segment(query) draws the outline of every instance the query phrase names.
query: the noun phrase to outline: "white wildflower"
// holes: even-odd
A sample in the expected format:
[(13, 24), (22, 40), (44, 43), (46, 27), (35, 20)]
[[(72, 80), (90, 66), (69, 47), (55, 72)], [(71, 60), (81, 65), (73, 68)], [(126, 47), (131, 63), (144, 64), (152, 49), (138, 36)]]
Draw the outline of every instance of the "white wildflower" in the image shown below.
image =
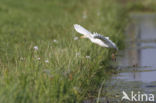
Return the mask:
[(37, 60), (40, 60), (40, 57), (38, 57)]
[(74, 40), (78, 40), (78, 37), (74, 37)]
[(49, 63), (49, 60), (45, 60), (45, 63)]
[(90, 56), (86, 56), (87, 60), (88, 59), (92, 58)]
[(77, 56), (75, 57), (80, 56), (80, 52), (77, 52), (76, 55)]
[(38, 51), (36, 50), (38, 50), (38, 46), (34, 46), (34, 50)]
[(88, 18), (87, 17), (87, 15), (85, 14), (81, 17), (84, 19)]
[(25, 59), (22, 57), (19, 59), (22, 61)]
[(53, 42), (55, 43), (59, 42), (58, 41), (54, 39)]

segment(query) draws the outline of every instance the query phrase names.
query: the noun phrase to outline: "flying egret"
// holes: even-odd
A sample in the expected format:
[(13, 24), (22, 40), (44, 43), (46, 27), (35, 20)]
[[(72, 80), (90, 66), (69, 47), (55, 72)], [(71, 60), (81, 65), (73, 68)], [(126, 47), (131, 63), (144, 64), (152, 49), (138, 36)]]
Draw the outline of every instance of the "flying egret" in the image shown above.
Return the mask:
[(74, 24), (74, 27), (77, 32), (81, 34), (82, 34), (84, 35), (80, 37), (83, 38), (87, 38), (92, 42), (99, 45), (99, 46), (109, 48), (113, 48), (117, 50), (118, 50), (118, 49), (115, 43), (110, 40), (109, 37), (105, 37), (97, 33), (96, 32), (92, 33), (81, 26), (77, 24)]
[[(99, 34), (95, 32), (91, 33), (91, 32), (87, 30), (83, 27), (77, 24), (74, 24), (74, 27), (77, 32), (81, 34), (82, 34), (84, 35), (79, 38), (87, 38), (92, 42), (102, 47), (111, 48), (115, 49), (117, 52), (118, 49), (115, 43), (110, 40), (109, 37), (104, 37), (104, 36)], [(116, 60), (114, 52), (112, 55), (112, 59), (115, 60)]]

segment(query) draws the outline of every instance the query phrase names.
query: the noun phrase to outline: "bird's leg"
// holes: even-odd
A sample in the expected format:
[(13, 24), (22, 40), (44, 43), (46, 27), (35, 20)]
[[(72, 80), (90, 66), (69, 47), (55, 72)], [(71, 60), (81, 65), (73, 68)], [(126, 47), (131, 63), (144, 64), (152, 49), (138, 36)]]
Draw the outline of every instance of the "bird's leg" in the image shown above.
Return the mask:
[(116, 58), (118, 50), (117, 49), (113, 49), (112, 54), (111, 56), (112, 60), (116, 62)]
[(111, 53), (113, 54), (111, 56), (113, 61), (116, 61), (116, 57), (115, 53)]

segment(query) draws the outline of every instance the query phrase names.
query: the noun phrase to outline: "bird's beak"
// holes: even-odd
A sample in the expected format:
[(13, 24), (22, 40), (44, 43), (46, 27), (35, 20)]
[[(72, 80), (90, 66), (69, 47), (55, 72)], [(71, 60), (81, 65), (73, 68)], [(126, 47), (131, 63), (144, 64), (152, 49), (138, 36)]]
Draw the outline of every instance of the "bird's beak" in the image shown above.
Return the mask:
[(79, 38), (86, 38), (86, 36), (82, 36)]

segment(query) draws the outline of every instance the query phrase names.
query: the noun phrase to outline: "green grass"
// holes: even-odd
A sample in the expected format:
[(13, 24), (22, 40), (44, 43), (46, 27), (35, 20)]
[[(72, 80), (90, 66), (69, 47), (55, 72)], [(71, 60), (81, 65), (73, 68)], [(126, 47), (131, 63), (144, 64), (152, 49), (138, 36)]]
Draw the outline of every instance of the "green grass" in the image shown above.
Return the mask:
[(127, 7), (130, 12), (155, 12), (156, 10), (156, 1), (154, 0), (118, 0), (122, 3), (123, 1), (123, 4)]
[[(73, 28), (73, 24), (77, 23), (82, 25), (88, 29), (102, 34), (105, 36), (109, 36), (117, 45), (120, 49), (123, 48), (123, 32), (125, 24), (126, 9), (123, 9), (121, 5), (112, 0), (107, 1), (99, 0), (30, 0), (1, 0), (0, 3), (0, 103), (79, 103), (86, 99), (98, 96), (98, 91), (101, 87), (102, 80), (107, 80), (111, 75), (112, 68), (111, 53), (111, 49), (102, 48), (92, 43), (88, 40), (82, 39), (74, 40), (74, 37), (78, 37), (80, 36)], [(38, 46), (38, 50), (34, 51), (34, 46)], [(49, 63), (45, 63), (45, 59), (49, 61)], [(86, 58), (86, 56), (90, 56), (90, 58)], [(57, 40), (57, 43), (52, 41)], [(36, 59), (40, 57), (40, 60)]]

